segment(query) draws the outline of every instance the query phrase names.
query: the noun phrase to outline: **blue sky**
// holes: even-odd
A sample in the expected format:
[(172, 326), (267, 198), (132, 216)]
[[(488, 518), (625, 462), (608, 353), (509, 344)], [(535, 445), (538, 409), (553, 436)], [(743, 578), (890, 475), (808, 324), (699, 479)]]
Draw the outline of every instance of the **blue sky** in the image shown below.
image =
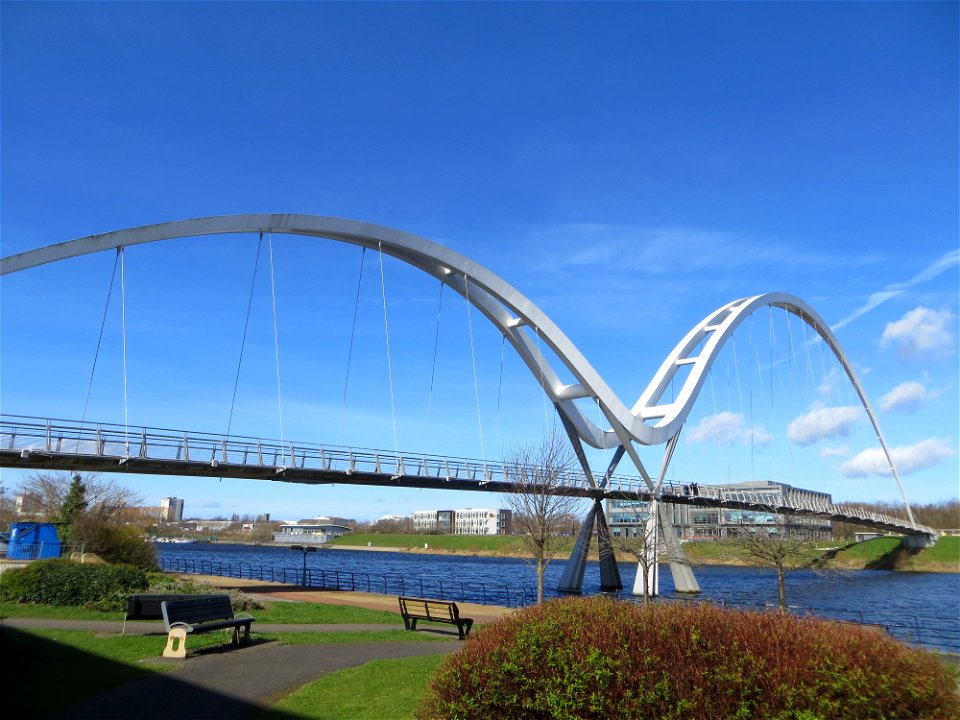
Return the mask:
[[(806, 299), (835, 329), (876, 408), (911, 499), (929, 503), (958, 496), (958, 3), (31, 3), (3, 2), (0, 92), (0, 250), (5, 255), (90, 234), (175, 219), (244, 212), (292, 212), (352, 218), (394, 227), (449, 245), (504, 277), (551, 315), (629, 407), (685, 332), (718, 306), (739, 297), (780, 290)], [(671, 474), (705, 482), (757, 478), (827, 489), (838, 499), (896, 499), (894, 484), (875, 463), (873, 435), (828, 355), (782, 316), (759, 314), (737, 336), (689, 420)], [(182, 240), (131, 248), (124, 257), (129, 422), (210, 432), (226, 429), (258, 239), (250, 236)], [(355, 247), (276, 235), (274, 249), (284, 437), (391, 449), (394, 445), (378, 257), (366, 253), (356, 331), (351, 330), (361, 256)], [(520, 444), (535, 443), (552, 421), (535, 382), (487, 324), (449, 291), (443, 296), (437, 364), (432, 365), (439, 290), (437, 283), (388, 258), (384, 263), (398, 438), (400, 449), (498, 459)], [(103, 253), (7, 276), (0, 283), (0, 401), (3, 413), (81, 418), (114, 258)], [(117, 476), (155, 504), (165, 495), (184, 497), (188, 516), (269, 512), (280, 519), (335, 514), (367, 518), (433, 507), (487, 506), (497, 498), (481, 495), (299, 486), (241, 481)], [(269, 266), (260, 260), (233, 424), (235, 433), (280, 437)], [(122, 342), (117, 284), (91, 389), (86, 419), (123, 422)], [(343, 402), (350, 335), (356, 344)], [(4, 469), (2, 483), (12, 490), (20, 476)]]

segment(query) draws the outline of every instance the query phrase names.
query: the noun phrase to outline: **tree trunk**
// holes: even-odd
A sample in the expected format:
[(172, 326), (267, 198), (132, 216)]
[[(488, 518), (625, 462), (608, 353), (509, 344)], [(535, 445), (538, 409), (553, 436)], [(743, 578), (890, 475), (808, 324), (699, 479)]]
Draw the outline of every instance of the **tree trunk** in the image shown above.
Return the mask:
[(537, 564), (536, 568), (537, 578), (537, 605), (542, 604), (544, 592), (544, 583), (545, 567), (543, 558), (537, 558)]
[(777, 565), (777, 584), (779, 608), (781, 612), (787, 612), (788, 607), (787, 604), (785, 584), (785, 571), (782, 563), (778, 562)]

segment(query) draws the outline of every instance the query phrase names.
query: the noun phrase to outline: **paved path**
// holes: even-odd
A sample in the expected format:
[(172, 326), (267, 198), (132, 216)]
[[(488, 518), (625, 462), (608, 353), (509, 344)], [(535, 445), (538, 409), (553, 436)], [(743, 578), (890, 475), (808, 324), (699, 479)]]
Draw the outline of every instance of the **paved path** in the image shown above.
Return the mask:
[[(326, 591), (230, 578), (191, 576), (220, 588), (236, 588), (261, 599), (353, 605), (397, 613), (397, 624), (254, 624), (251, 644), (239, 646), (224, 645), (190, 650), (185, 661), (160, 658), (164, 638), (158, 638), (158, 657), (145, 660), (143, 664), (167, 664), (171, 671), (154, 674), (89, 699), (55, 716), (53, 720), (242, 720), (253, 717), (287, 694), (327, 674), (376, 660), (451, 653), (464, 646), (456, 637), (456, 631), (430, 627), (423, 630), (452, 638), (448, 641), (291, 645), (257, 639), (257, 634), (277, 632), (322, 632), (390, 630), (403, 628), (395, 596), (353, 592)], [(23, 618), (4, 618), (0, 626), (14, 628), (76, 629), (99, 633), (119, 634), (124, 628), (123, 621), (88, 621)], [(459, 603), (462, 614), (474, 617), (480, 623), (493, 621), (512, 610), (506, 608)], [(161, 622), (136, 621), (126, 623), (125, 633), (167, 635)]]
[(152, 676), (117, 688), (83, 702), (55, 716), (55, 720), (242, 720), (253, 717), (282, 696), (326, 674), (375, 660), (449, 653), (461, 647), (462, 643), (456, 640), (445, 642), (412, 642), (308, 645), (283, 645), (273, 642), (191, 653), (185, 661), (157, 660), (164, 663), (177, 664), (177, 670)]

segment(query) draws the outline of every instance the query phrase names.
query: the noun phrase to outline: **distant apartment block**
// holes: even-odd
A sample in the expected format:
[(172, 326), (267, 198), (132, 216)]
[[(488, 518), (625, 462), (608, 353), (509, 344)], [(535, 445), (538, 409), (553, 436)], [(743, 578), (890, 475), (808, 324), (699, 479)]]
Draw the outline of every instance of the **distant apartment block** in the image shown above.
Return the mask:
[(180, 522), (183, 518), (183, 514), (184, 500), (174, 497), (167, 497), (160, 500), (159, 519), (162, 522)]
[(467, 508), (452, 510), (431, 510), (415, 511), (412, 515), (414, 531), (424, 533), (471, 535), (489, 535), (510, 534), (512, 530), (512, 515), (511, 510), (483, 508)]

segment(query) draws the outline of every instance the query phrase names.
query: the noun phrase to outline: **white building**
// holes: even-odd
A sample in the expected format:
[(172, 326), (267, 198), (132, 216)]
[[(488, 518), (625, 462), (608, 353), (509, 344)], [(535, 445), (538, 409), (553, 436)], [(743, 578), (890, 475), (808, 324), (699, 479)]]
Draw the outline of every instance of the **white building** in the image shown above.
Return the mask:
[(161, 500), (160, 505), (159, 518), (161, 522), (180, 522), (183, 518), (183, 512), (184, 500), (173, 497), (166, 497)]
[(350, 527), (329, 523), (281, 523), (279, 532), (273, 534), (273, 541), (278, 543), (291, 544), (323, 544), (340, 537), (351, 531)]
[(415, 532), (443, 534), (476, 535), (487, 535), (510, 534), (512, 529), (512, 514), (510, 510), (485, 508), (467, 508), (452, 510), (435, 510), (415, 511), (412, 515)]

